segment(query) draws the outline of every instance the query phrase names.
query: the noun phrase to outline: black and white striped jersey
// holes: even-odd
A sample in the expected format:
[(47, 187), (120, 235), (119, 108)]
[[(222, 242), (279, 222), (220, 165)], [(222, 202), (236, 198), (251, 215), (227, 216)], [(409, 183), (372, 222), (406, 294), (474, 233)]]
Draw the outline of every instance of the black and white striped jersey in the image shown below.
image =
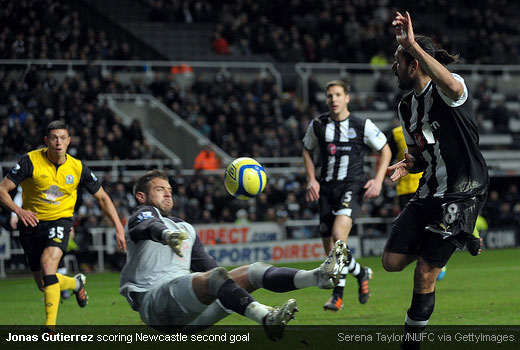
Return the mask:
[(456, 74), (452, 74), (454, 78), (461, 82), (464, 86), (464, 92), (458, 100), (454, 101), (444, 95), (438, 86), (431, 80), (418, 96), (412, 91), (401, 100), (398, 108), (400, 121), (402, 126), (405, 139), (408, 145), (416, 145), (420, 150), (427, 166), (420, 181), (417, 193), (419, 198), (455, 196), (470, 196), (485, 193), (489, 180), (487, 166), (478, 146), (479, 139), (477, 127), (473, 111), (473, 103), (462, 77)]
[(319, 147), (321, 161), (322, 163), (321, 172), (319, 180), (327, 182), (334, 181), (364, 181), (365, 175), (363, 170), (364, 164), (364, 157), (370, 147), (378, 152), (384, 147), (387, 142), (386, 135), (369, 119), (361, 119), (351, 114), (349, 117), (342, 121), (334, 121), (328, 112), (318, 116), (312, 120), (303, 139), (304, 146), (307, 150), (311, 151)]

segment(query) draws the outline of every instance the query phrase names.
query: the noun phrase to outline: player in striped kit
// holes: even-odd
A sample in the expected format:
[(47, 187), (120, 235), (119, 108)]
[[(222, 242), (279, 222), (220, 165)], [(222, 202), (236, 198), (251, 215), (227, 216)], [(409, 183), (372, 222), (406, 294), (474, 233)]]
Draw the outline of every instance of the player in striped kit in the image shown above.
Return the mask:
[(420, 180), (418, 190), (395, 221), (382, 257), (383, 268), (388, 271), (400, 271), (416, 260), (412, 301), (405, 318), (405, 335), (401, 349), (420, 349), (419, 335), (427, 324), (435, 305), (435, 280), (457, 247), (462, 248), (472, 233), (477, 216), (485, 201), (489, 179), (486, 163), (478, 147), (479, 139), (471, 96), (462, 77), (449, 71), (445, 66), (458, 58), (435, 46), (431, 38), (414, 34), (410, 15), (407, 11), (404, 16), (397, 12), (392, 24), (395, 28), (396, 38), (398, 44), (392, 69), (397, 77), (398, 88), (412, 91), (403, 97), (398, 107), (399, 116), (408, 150), (404, 160), (389, 167), (392, 171), (391, 180), (396, 181), (409, 173), (425, 172)]
[[(385, 134), (369, 119), (365, 120), (352, 115), (348, 108), (350, 97), (347, 84), (339, 79), (327, 83), (326, 92), (329, 111), (318, 116), (310, 123), (303, 141), (304, 145), (303, 158), (308, 181), (306, 197), (307, 201), (319, 200), (320, 222), (320, 230), (326, 254), (328, 254), (337, 240), (347, 241), (354, 220), (361, 210), (363, 197), (372, 198), (380, 194), (386, 170), (391, 158), (391, 153)], [(344, 268), (340, 282), (334, 289), (332, 296), (324, 305), (324, 310), (337, 311), (343, 307), (342, 299), (346, 275), (350, 273), (358, 278), (358, 296), (361, 304), (367, 303), (370, 295), (368, 283), (373, 274), (369, 267), (362, 267), (352, 256), (349, 265)], [(381, 153), (375, 177), (367, 181), (364, 170), (364, 158), (370, 148)], [(321, 172), (318, 180), (312, 152), (318, 149), (321, 162)]]

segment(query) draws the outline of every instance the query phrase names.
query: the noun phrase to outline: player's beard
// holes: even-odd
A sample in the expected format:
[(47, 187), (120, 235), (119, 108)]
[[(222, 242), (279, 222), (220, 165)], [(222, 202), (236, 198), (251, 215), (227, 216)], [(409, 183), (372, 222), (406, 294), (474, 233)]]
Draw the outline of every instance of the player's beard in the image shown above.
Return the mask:
[(166, 216), (171, 215), (173, 207), (173, 201), (171, 205), (165, 204), (167, 203), (162, 202), (160, 206), (158, 206), (158, 208), (160, 211), (162, 215)]
[(163, 216), (167, 216), (171, 215), (173, 208), (173, 198), (172, 200), (172, 204), (170, 205), (169, 205), (163, 201), (158, 201), (148, 200), (145, 204), (152, 206), (158, 209)]
[(399, 76), (398, 77), (398, 88), (402, 89), (403, 90), (409, 90), (413, 88), (413, 85), (414, 81), (406, 73)]

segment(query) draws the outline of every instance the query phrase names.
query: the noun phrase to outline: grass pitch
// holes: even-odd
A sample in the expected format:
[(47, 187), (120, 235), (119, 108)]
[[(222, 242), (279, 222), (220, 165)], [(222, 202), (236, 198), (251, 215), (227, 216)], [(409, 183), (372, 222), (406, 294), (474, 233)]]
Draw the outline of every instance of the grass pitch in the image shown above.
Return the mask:
[[(520, 325), (520, 268), (519, 263), (520, 249), (486, 250), (476, 258), (465, 252), (456, 252), (450, 260), (446, 277), (437, 284), (435, 310), (430, 320), (429, 325)], [(270, 305), (280, 305), (289, 298), (296, 298), (300, 310), (291, 325), (401, 325), (411, 301), (413, 282), (413, 265), (399, 273), (388, 273), (382, 269), (379, 256), (359, 259), (361, 263), (374, 269), (374, 277), (370, 283), (372, 296), (367, 304), (361, 306), (357, 299), (357, 281), (352, 276), (348, 276), (344, 300), (344, 309), (338, 313), (324, 312), (322, 306), (330, 295), (330, 291), (312, 288), (280, 294), (262, 290), (257, 291), (253, 294), (258, 301)], [(86, 287), (89, 297), (89, 305), (83, 309), (78, 308), (74, 296), (60, 305), (58, 320), (59, 325), (141, 325), (138, 313), (132, 311), (123, 297), (118, 294), (119, 273), (88, 274)], [(42, 299), (43, 295), (36, 287), (31, 275), (20, 277), (10, 277), (0, 281), (0, 325), (40, 325), (44, 323), (45, 317)], [(237, 315), (230, 315), (218, 325), (254, 325), (252, 321)], [(283, 265), (291, 267), (309, 269), (319, 266), (320, 262)]]

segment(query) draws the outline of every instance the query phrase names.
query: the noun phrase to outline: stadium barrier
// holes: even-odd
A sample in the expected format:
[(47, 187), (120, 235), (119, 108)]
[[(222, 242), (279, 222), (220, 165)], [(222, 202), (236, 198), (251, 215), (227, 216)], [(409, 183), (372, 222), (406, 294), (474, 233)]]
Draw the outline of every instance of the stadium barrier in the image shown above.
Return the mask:
[(5, 261), (9, 260), (15, 255), (23, 255), (24, 252), (18, 240), (19, 235), (19, 231), (8, 231), (3, 228), (0, 228), (0, 278), (6, 278), (5, 267)]
[[(309, 238), (302, 235), (288, 239), (286, 233), (290, 230), (301, 232), (317, 228), (317, 220), (287, 221), (285, 228), (273, 222), (256, 223), (241, 225), (231, 224), (213, 224), (195, 225), (198, 234), (205, 245), (208, 253), (213, 256), (219, 265), (226, 266), (233, 266), (252, 263), (258, 261), (273, 263), (280, 263), (323, 260), (325, 256), (321, 238)], [(367, 235), (366, 226), (373, 224), (391, 224), (392, 219), (386, 218), (361, 218), (356, 221), (358, 235), (349, 236), (349, 247), (353, 255), (357, 258), (365, 256), (378, 256), (382, 254), (386, 240), (385, 236), (373, 237)], [(89, 229), (92, 239), (92, 244), (88, 249), (97, 254), (97, 271), (101, 272), (105, 271), (105, 254), (109, 256), (115, 254), (117, 250), (117, 245), (114, 228), (99, 227)], [(505, 228), (492, 228), (482, 233), (484, 249), (499, 249), (520, 247), (520, 230), (517, 226)], [(15, 255), (23, 255), (23, 249), (13, 247), (10, 241), (18, 236), (11, 237), (9, 230), (0, 229), (0, 278), (6, 278), (4, 263), (9, 260)]]
[(116, 252), (117, 248), (117, 243), (114, 228), (110, 227), (100, 227), (96, 228), (91, 228), (87, 231), (92, 235), (92, 244), (88, 249), (97, 253), (98, 272), (105, 272), (105, 253), (108, 255), (112, 255)]
[(9, 260), (11, 257), (11, 246), (10, 241), (11, 239), (9, 233), (5, 230), (2, 229), (0, 232), (0, 278), (5, 278), (6, 276), (5, 268), (4, 263), (5, 260)]
[(361, 237), (360, 242), (361, 256), (379, 256), (383, 253), (387, 238), (385, 237)]
[[(357, 92), (362, 94), (367, 93), (373, 93), (375, 81), (384, 75), (389, 79), (394, 78), (394, 74), (390, 69), (391, 65), (372, 66), (368, 63), (296, 63), (294, 69), (300, 81), (299, 88), (302, 100), (308, 104), (311, 97), (311, 79), (320, 87), (324, 87), (328, 81), (340, 78), (349, 81), (351, 85), (355, 86)], [(466, 81), (470, 91), (475, 91), (476, 85), (483, 81), (488, 81), (491, 86), (496, 87), (497, 94), (511, 94), (520, 92), (519, 88), (520, 72), (520, 65), (489, 65), (467, 64), (451, 64), (450, 70), (462, 75)], [(324, 100), (324, 92), (319, 99)], [(384, 103), (381, 107), (384, 109)]]
[[(122, 180), (126, 182), (135, 180), (135, 178), (143, 175), (148, 171), (152, 169), (157, 169), (167, 171), (169, 175), (174, 175), (179, 174), (187, 177), (195, 175), (198, 171), (194, 169), (176, 169), (173, 159), (139, 159), (137, 160), (88, 160), (83, 162), (96, 174), (97, 178), (105, 178), (108, 172), (110, 181), (118, 181)], [(263, 165), (269, 175), (286, 175), (297, 174), (303, 171), (303, 162), (300, 156), (297, 162), (295, 157), (277, 157), (273, 159), (272, 158), (261, 158), (256, 159)], [(373, 172), (378, 158), (371, 156), (366, 156), (364, 168), (366, 172)], [(15, 161), (2, 161), (0, 164), (0, 173), (7, 174), (16, 163)], [(224, 175), (226, 169), (220, 169), (216, 170), (205, 170), (201, 172), (205, 175)]]
[[(30, 69), (33, 65), (44, 68), (48, 71), (63, 72), (63, 75), (72, 76), (77, 72), (83, 71), (88, 64), (101, 68), (102, 75), (107, 75), (112, 71), (116, 72), (119, 81), (123, 82), (127, 82), (137, 77), (152, 82), (155, 72), (161, 72), (169, 74), (173, 67), (189, 64), (198, 75), (203, 75), (214, 76), (217, 72), (225, 76), (229, 76), (233, 73), (238, 77), (248, 76), (252, 79), (258, 75), (263, 76), (269, 75), (272, 76), (276, 84), (278, 91), (283, 91), (283, 86), (282, 75), (271, 62), (244, 62), (222, 61), (176, 61), (154, 60), (95, 60), (91, 61), (79, 59), (72, 60), (54, 59), (0, 59), (0, 66), (6, 66), (10, 71), (20, 70), (22, 74)], [(179, 74), (177, 78), (186, 78)]]
[(511, 228), (495, 229), (490, 229), (486, 231), (482, 234), (483, 242), (484, 249), (494, 249), (511, 248), (520, 246), (520, 229), (517, 227), (509, 227)]
[[(323, 260), (326, 257), (324, 252), (322, 240), (318, 238), (313, 239), (291, 240), (257, 242), (234, 244), (226, 244), (210, 246), (206, 246), (206, 250), (216, 261), (220, 266), (232, 266), (248, 264), (255, 262), (282, 263)], [(358, 237), (349, 237), (349, 247), (352, 253), (356, 258), (360, 256), (360, 241)]]
[[(177, 168), (193, 168), (194, 160), (198, 154), (204, 147), (209, 146), (225, 164), (231, 162), (233, 158), (204, 135), (197, 130), (182, 118), (165, 105), (158, 99), (148, 94), (98, 94), (98, 101), (101, 103), (107, 101), (109, 107), (115, 114), (120, 116), (126, 125), (129, 127), (134, 120), (139, 120), (143, 128), (143, 134), (148, 141), (163, 152), (170, 159)], [(190, 144), (190, 148), (185, 146)]]
[(284, 236), (282, 228), (278, 224), (271, 222), (254, 222), (256, 223), (244, 224), (246, 225), (229, 223), (230, 224), (200, 224), (194, 225), (196, 229), (197, 233), (203, 244), (207, 245), (224, 244), (233, 244), (270, 241), (280, 241)]

